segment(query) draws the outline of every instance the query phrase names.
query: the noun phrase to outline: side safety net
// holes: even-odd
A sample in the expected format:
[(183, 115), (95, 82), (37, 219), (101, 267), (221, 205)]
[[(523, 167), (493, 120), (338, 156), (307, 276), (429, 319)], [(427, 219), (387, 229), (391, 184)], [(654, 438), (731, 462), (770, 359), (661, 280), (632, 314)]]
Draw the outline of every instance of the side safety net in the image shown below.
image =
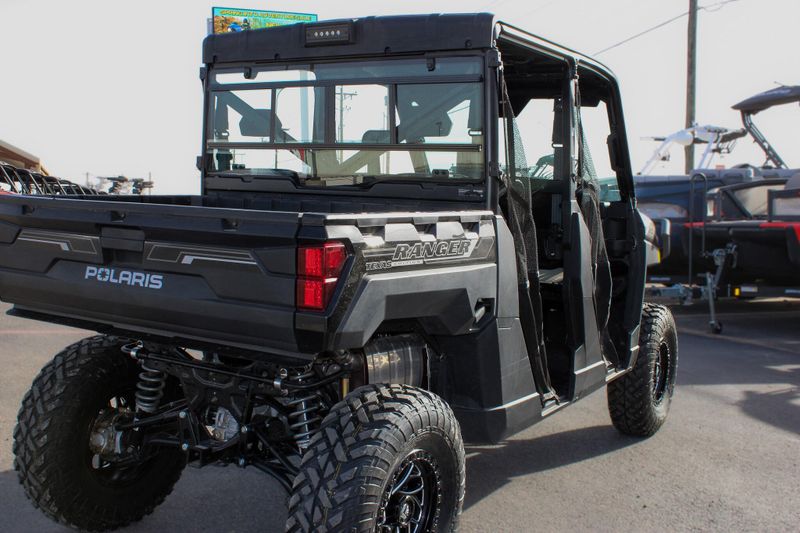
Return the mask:
[[(599, 197), (599, 186), (595, 168), (584, 132), (583, 124), (580, 120), (580, 108), (578, 108), (578, 119), (580, 142), (580, 148), (578, 162), (578, 182), (577, 199), (591, 238), (591, 253), (592, 269), (595, 289), (593, 296), (598, 330), (603, 338), (605, 347), (609, 348), (607, 325), (610, 313), (612, 294), (612, 278), (610, 265), (605, 242)], [(614, 356), (606, 349), (607, 355)]]
[(501, 174), (506, 193), (504, 197), (509, 226), (514, 239), (516, 255), (520, 312), (520, 318), (532, 370), (538, 391), (545, 401), (557, 397), (550, 382), (544, 343), (542, 301), (540, 292), (536, 229), (531, 208), (531, 191), (527, 163), (521, 138), (516, 123), (504, 79), (501, 76), (502, 106), (505, 123), (505, 139), (507, 167)]

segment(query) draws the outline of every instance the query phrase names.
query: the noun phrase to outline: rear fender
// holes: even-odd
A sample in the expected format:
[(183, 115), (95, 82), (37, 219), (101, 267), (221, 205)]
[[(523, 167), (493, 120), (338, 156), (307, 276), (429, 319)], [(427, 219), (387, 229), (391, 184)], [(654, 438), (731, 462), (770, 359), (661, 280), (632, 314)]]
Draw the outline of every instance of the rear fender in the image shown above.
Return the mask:
[(446, 335), (461, 335), (467, 332), (495, 302), (497, 294), (496, 236), (491, 212), (449, 214), (346, 218), (331, 217), (326, 221), (325, 236), (326, 240), (346, 240), (352, 249), (353, 258), (350, 270), (339, 291), (335, 307), (329, 317), (313, 319), (309, 313), (298, 313), (298, 328), (315, 327), (323, 336), (324, 349), (330, 350), (362, 348), (369, 341), (382, 323), (394, 320), (417, 319), (427, 334)]

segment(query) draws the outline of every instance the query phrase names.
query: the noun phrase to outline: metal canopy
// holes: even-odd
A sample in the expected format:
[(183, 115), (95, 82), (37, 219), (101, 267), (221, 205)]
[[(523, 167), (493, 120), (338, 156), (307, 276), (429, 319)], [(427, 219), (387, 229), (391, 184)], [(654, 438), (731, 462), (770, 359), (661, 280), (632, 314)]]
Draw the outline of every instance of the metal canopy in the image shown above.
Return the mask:
[(742, 101), (731, 107), (735, 110), (739, 110), (743, 113), (754, 114), (774, 106), (779, 105), (796, 102), (800, 102), (800, 86), (782, 86), (758, 94)]

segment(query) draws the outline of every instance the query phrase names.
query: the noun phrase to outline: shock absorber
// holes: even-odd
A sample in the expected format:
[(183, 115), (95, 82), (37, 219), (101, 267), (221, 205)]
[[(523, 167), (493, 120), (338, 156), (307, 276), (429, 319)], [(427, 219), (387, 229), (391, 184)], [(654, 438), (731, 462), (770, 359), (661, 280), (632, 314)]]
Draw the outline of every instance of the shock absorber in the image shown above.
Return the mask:
[[(288, 414), (289, 422), (289, 429), (292, 433), (297, 445), (300, 450), (307, 448), (314, 433), (315, 433), (322, 418), (319, 414), (321, 407), (320, 395), (316, 392), (309, 392), (300, 397), (294, 398), (288, 402), (288, 406), (294, 410)], [(301, 384), (315, 375), (308, 367), (293, 375), (293, 383)]]
[(167, 376), (166, 373), (153, 366), (151, 362), (142, 360), (141, 364), (142, 372), (139, 373), (139, 380), (137, 383), (137, 391), (135, 392), (136, 408), (137, 412), (153, 413), (158, 409), (161, 399), (164, 395), (164, 391)]

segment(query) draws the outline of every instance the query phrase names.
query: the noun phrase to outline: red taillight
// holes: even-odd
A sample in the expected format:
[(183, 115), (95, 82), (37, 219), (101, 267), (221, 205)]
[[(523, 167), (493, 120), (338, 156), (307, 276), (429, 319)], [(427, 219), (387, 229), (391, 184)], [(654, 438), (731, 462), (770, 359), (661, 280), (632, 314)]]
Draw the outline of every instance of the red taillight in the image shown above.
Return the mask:
[(347, 251), (343, 243), (337, 242), (329, 242), (318, 245), (307, 245), (298, 247), (297, 258), (298, 275), (297, 286), (297, 307), (302, 309), (319, 310), (324, 310), (329, 302), (336, 286), (338, 277), (347, 258)]
[(316, 279), (300, 278), (297, 282), (297, 304), (299, 308), (317, 310), (324, 310), (330, 300), (336, 285), (337, 279)]
[(298, 274), (301, 276), (319, 278), (334, 278), (338, 276), (347, 257), (347, 253), (344, 245), (339, 242), (331, 242), (320, 245), (302, 246), (298, 248)]

